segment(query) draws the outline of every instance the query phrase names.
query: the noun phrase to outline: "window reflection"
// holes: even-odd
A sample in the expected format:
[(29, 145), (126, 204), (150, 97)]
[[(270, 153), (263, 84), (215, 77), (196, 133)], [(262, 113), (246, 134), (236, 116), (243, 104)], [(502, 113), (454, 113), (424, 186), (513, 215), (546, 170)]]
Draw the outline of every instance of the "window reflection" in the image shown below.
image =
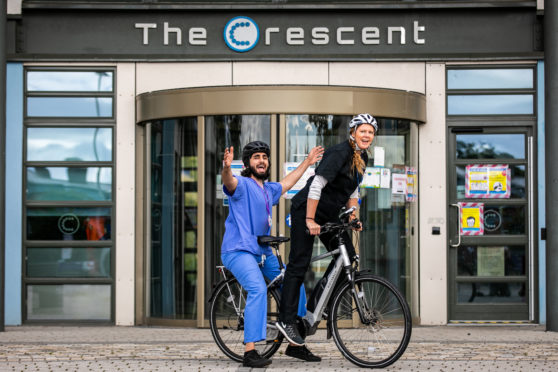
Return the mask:
[(533, 114), (534, 107), (533, 104), (533, 95), (520, 94), (516, 95), (448, 95), (448, 101), (447, 105), (448, 115), (484, 115), (507, 114)]
[(112, 129), (108, 128), (28, 128), (27, 133), (27, 161), (112, 161)]
[(533, 88), (533, 69), (458, 69), (454, 70), (448, 70), (447, 76), (448, 82), (448, 89), (526, 89)]
[[(222, 190), (222, 183), (221, 179), (222, 163), (225, 147), (234, 146), (234, 160), (241, 160), (242, 149), (249, 142), (258, 140), (269, 143), (273, 151), (273, 144), (271, 144), (271, 115), (224, 115), (220, 116), (205, 116), (206, 174), (206, 201), (211, 200), (211, 204), (206, 204), (205, 214), (206, 238), (206, 253), (206, 283), (215, 283), (220, 279), (214, 266), (221, 265), (221, 246), (225, 228), (224, 224), (229, 212), (228, 203)], [(270, 162), (272, 172), (278, 166), (277, 159), (271, 158)], [(207, 285), (206, 297), (210, 295), (211, 286)]]
[(525, 159), (525, 134), (458, 134), (456, 137), (456, 155), (457, 159)]
[(27, 97), (27, 116), (32, 117), (112, 117), (113, 98), (108, 97)]
[(87, 168), (73, 167), (29, 167), (27, 170), (27, 183), (26, 194), (27, 200), (96, 200), (100, 201), (112, 199), (112, 168), (104, 167), (106, 168), (92, 167)]
[(27, 268), (26, 276), (33, 277), (110, 277), (110, 266), (111, 260), (109, 247), (99, 248), (70, 248), (72, 247), (58, 248), (41, 247), (39, 248), (28, 248), (26, 260)]
[(92, 241), (103, 240), (111, 240), (111, 208), (79, 207), (31, 207), (26, 210), (27, 220), (27, 233), (26, 235), (28, 240), (88, 240)]
[(458, 256), (457, 260), (458, 266), (458, 276), (521, 276), (526, 274), (525, 246), (510, 246), (482, 247), (462, 245), (458, 249)]
[(457, 294), (457, 303), (474, 303), (478, 304), (501, 303), (523, 303), (527, 302), (526, 291), (526, 287), (525, 283), (505, 283), (496, 282), (492, 283), (458, 283)]
[(52, 91), (83, 92), (87, 91), (94, 92), (109, 92), (113, 90), (113, 71), (27, 71), (27, 91)]
[(41, 320), (45, 319), (52, 320), (56, 319), (65, 320), (110, 320), (111, 316), (111, 285), (75, 284), (65, 284), (61, 285), (27, 285), (27, 319), (32, 320)]

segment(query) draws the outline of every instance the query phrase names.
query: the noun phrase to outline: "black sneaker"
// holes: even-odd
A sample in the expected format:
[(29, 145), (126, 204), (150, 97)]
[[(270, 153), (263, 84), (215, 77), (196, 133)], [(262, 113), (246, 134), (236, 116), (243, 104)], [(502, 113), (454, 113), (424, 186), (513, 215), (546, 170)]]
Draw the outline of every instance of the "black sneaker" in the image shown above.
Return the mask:
[(300, 335), (296, 323), (291, 323), (275, 322), (276, 326), (278, 330), (282, 333), (289, 342), (297, 346), (303, 346), (305, 343), (304, 339)]
[(244, 353), (243, 362), (243, 367), (261, 368), (266, 366), (272, 363), (271, 359), (267, 359), (263, 358), (255, 349)]
[(296, 358), (310, 362), (319, 362), (322, 360), (321, 357), (315, 355), (305, 346), (295, 346), (289, 345), (286, 350), (285, 354), (288, 356)]

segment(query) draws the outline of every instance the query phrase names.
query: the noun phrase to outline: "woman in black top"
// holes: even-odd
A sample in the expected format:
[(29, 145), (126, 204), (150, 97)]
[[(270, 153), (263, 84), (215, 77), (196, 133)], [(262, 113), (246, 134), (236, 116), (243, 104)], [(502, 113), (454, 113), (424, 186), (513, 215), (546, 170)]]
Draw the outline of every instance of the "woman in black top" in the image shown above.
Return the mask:
[[(277, 324), (278, 328), (291, 343), (298, 345), (304, 345), (304, 340), (299, 334), (296, 323), (299, 289), (304, 279), (305, 274), (310, 265), (314, 240), (314, 236), (320, 234), (320, 226), (328, 222), (338, 222), (338, 215), (341, 208), (354, 206), (358, 207), (359, 191), (359, 185), (362, 180), (368, 158), (366, 151), (371, 144), (378, 128), (377, 122), (370, 114), (361, 114), (353, 117), (349, 125), (350, 139), (327, 149), (313, 177), (309, 179), (305, 187), (292, 198), (291, 211), (291, 246), (288, 264), (284, 280), (280, 309), (280, 320)], [(322, 234), (320, 239), (329, 251), (336, 243), (331, 234)], [(345, 231), (344, 241), (351, 258), (356, 254), (350, 238)], [(350, 219), (356, 218), (354, 214)]]

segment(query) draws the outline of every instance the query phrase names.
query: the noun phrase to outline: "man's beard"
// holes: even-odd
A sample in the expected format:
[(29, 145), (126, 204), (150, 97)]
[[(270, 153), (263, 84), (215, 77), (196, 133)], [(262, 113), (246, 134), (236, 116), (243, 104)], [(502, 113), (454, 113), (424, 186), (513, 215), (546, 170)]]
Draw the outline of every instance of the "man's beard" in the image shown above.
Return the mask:
[(255, 167), (250, 166), (250, 170), (252, 174), (256, 178), (261, 180), (264, 181), (269, 178), (270, 174), (270, 169), (269, 166), (263, 174), (258, 173)]

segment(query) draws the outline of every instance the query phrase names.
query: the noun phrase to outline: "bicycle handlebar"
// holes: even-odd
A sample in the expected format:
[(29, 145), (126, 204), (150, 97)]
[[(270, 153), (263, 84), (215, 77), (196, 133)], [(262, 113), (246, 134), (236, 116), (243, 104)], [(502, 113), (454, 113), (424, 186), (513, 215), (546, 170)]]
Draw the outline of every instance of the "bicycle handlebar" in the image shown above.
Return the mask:
[[(328, 222), (323, 225), (321, 225), (320, 232), (318, 235), (320, 235), (334, 231), (337, 231), (353, 229), (358, 229), (360, 226), (360, 220), (356, 218), (348, 222), (335, 223), (333, 222)], [(309, 231), (306, 227), (306, 233), (309, 234)]]

